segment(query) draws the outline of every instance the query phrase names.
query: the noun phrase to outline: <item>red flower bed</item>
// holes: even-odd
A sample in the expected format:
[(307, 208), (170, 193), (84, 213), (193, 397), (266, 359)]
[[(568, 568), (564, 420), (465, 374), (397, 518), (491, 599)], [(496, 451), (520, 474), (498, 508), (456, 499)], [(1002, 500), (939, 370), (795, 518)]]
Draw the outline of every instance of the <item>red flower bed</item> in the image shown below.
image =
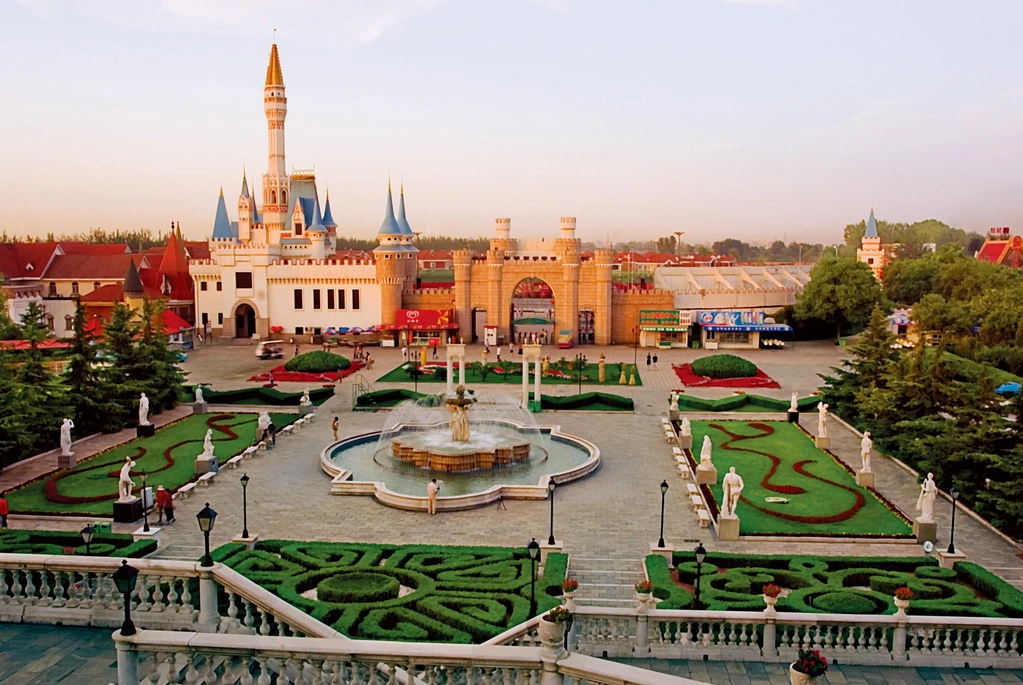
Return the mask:
[[(290, 372), (282, 365), (272, 369), (274, 383), (281, 382), (303, 382), (307, 383), (322, 382), (336, 382), (339, 374), (335, 371), (320, 373)], [(361, 361), (352, 361), (349, 367), (340, 374), (344, 378), (360, 370), (365, 364)], [(269, 372), (265, 372), (249, 378), (247, 381), (265, 383), (270, 380)]]
[(690, 363), (680, 365), (673, 365), (673, 370), (685, 386), (694, 387), (758, 388), (780, 388), (780, 384), (758, 368), (756, 375), (752, 377), (719, 379), (696, 375), (692, 372)]

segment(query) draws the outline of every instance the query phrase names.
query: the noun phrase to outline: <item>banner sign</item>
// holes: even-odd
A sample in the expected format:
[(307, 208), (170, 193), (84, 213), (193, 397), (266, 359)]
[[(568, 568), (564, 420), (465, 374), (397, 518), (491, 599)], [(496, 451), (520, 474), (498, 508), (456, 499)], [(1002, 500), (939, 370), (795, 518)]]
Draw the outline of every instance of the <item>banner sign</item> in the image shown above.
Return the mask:
[(730, 326), (749, 325), (762, 325), (766, 317), (764, 312), (760, 311), (704, 311), (699, 313), (698, 321), (700, 325), (726, 325)]
[(640, 310), (639, 315), (639, 325), (642, 327), (688, 327), (691, 323), (691, 312), (687, 310), (676, 310)]

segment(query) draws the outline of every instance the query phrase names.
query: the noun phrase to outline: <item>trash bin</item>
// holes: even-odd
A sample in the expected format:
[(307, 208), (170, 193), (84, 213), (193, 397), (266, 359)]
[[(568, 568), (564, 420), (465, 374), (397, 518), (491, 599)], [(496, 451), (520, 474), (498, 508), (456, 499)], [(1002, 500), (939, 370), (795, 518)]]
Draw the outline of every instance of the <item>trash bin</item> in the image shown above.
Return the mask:
[(112, 524), (109, 522), (94, 522), (91, 524), (94, 530), (94, 534), (111, 534)]
[(701, 344), (699, 340), (692, 340), (690, 344), (691, 349), (699, 349), (701, 348)]
[(846, 346), (847, 342), (845, 337), (839, 337), (838, 340), (838, 345), (841, 346)]

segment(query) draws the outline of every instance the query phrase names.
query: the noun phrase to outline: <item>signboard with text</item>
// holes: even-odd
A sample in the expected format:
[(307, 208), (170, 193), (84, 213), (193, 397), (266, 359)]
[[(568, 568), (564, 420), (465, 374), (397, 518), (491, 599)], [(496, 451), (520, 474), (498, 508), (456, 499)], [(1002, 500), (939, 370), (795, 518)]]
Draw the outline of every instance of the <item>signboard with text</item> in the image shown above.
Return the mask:
[(640, 310), (639, 315), (639, 325), (642, 327), (688, 327), (691, 323), (691, 312), (687, 310), (676, 310)]
[(724, 325), (729, 326), (752, 325), (763, 325), (765, 318), (765, 314), (761, 311), (703, 311), (699, 313), (698, 321), (700, 325)]

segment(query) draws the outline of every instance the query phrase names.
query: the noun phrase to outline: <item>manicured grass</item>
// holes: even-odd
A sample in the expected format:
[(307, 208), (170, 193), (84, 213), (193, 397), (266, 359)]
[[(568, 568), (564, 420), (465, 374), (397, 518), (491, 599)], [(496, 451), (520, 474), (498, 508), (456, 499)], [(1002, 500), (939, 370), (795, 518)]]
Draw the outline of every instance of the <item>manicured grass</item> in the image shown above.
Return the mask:
[[(718, 483), (710, 488), (716, 501), (721, 502), (723, 477), (733, 465), (745, 482), (741, 500), (737, 508), (741, 534), (893, 536), (910, 536), (910, 524), (893, 512), (873, 491), (857, 486), (853, 475), (827, 453), (816, 448), (811, 439), (796, 426), (787, 422), (693, 421), (692, 425), (694, 456), (698, 459), (704, 435), (709, 435), (714, 446), (713, 461), (718, 471)], [(767, 503), (766, 497), (784, 497), (789, 503)], [(749, 435), (751, 439), (734, 439), (728, 432), (740, 437)], [(772, 454), (778, 465), (772, 474), (773, 463)]]
[(134, 558), (140, 558), (157, 550), (157, 542), (149, 538), (135, 542), (132, 535), (125, 534), (95, 533), (89, 547), (85, 545), (79, 532), (17, 529), (0, 530), (0, 553), (9, 554), (37, 554), (56, 555), (65, 554), (99, 556), (112, 556)]
[[(679, 395), (679, 409), (683, 412), (746, 412), (750, 413), (777, 412), (787, 412), (790, 406), (790, 400), (773, 398), (759, 395), (743, 393), (717, 399), (706, 399), (687, 394)], [(817, 406), (822, 399), (818, 396), (810, 396), (797, 399), (797, 408), (799, 412), (809, 412), (816, 411)]]
[(526, 548), (464, 547), (425, 545), (385, 545), (268, 540), (257, 542), (253, 551), (234, 543), (217, 548), (213, 557), (293, 605), (351, 638), (459, 643), (481, 643), (528, 619), (557, 605), (567, 569), (567, 555), (554, 553), (548, 555), (544, 575), (535, 581), (536, 613), (530, 608), (530, 578), (532, 567)]
[(896, 611), (893, 599), (896, 588), (907, 587), (914, 592), (908, 614), (977, 617), (1023, 617), (1023, 592), (978, 565), (967, 562), (957, 562), (952, 569), (940, 568), (935, 557), (875, 557), (731, 554), (711, 551), (698, 569), (693, 552), (675, 552), (672, 558), (678, 573), (673, 576), (660, 554), (646, 557), (647, 570), (662, 609), (693, 608), (697, 569), (700, 574), (700, 596), (702, 608), (713, 611), (761, 611), (766, 607), (762, 596), (764, 585), (775, 584), (784, 590), (776, 606), (778, 612), (892, 614)]
[[(484, 379), (475, 367), (468, 366), (465, 375), (466, 383), (501, 383), (522, 384), (521, 367), (521, 362), (504, 360), (500, 365), (493, 361), (487, 363), (491, 370)], [(597, 363), (591, 361), (583, 370), (582, 385), (619, 385), (619, 376), (622, 365), (627, 369), (627, 382), (633, 373), (633, 364), (605, 363), (605, 383), (598, 382), (599, 372)], [(414, 362), (406, 362), (378, 378), (376, 382), (397, 382), (408, 383), (413, 382), (412, 377), (406, 372), (405, 368), (414, 368)], [(563, 371), (564, 376), (557, 375), (558, 371), (552, 364), (551, 369), (552, 375), (543, 376), (541, 380), (542, 384), (557, 384), (564, 385), (579, 384), (577, 372), (573, 370)], [(427, 364), (419, 378), (419, 383), (446, 383), (446, 375), (436, 375), (428, 371), (432, 366), (442, 367), (446, 365), (442, 362), (434, 361)], [(640, 373), (635, 369), (636, 386), (642, 385)], [(507, 370), (506, 374), (493, 370), (494, 367)], [(455, 369), (456, 380), (461, 376), (459, 371)], [(529, 380), (532, 382), (532, 372)]]
[[(150, 474), (147, 485), (155, 489), (160, 484), (172, 491), (195, 478), (193, 461), (203, 450), (203, 441), (207, 428), (212, 428), (216, 456), (221, 464), (256, 441), (257, 413), (193, 415), (163, 427), (152, 438), (134, 439), (81, 462), (74, 469), (50, 474), (7, 494), (11, 511), (21, 513), (44, 513), (112, 515), (112, 506), (117, 497), (119, 471), (128, 456), (137, 462), (132, 473), (137, 490), (140, 485), (139, 475), (144, 471)], [(273, 413), (271, 417), (278, 430), (294, 421), (298, 415)]]

